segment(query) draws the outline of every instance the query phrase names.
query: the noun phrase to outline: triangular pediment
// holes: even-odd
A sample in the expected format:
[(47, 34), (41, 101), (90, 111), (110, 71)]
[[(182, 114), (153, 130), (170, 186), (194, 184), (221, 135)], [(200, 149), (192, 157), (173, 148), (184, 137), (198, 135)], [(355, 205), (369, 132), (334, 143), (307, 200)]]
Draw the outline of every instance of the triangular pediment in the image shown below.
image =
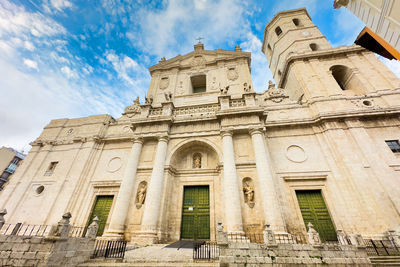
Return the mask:
[(175, 57), (168, 60), (162, 60), (157, 64), (149, 68), (149, 72), (153, 72), (157, 70), (167, 70), (173, 68), (183, 69), (186, 68), (194, 68), (214, 64), (220, 61), (228, 61), (237, 59), (244, 58), (248, 61), (248, 65), (250, 66), (251, 60), (251, 52), (233, 51), (218, 49), (213, 51), (205, 50), (194, 51), (189, 53), (185, 55), (179, 55)]

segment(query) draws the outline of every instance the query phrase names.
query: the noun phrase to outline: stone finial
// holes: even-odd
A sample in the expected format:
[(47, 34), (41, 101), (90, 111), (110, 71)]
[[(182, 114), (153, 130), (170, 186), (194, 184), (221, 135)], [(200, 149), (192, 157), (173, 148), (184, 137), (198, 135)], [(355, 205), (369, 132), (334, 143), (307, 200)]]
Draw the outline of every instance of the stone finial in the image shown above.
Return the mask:
[(242, 51), (241, 47), (238, 45), (235, 46), (235, 51)]
[(55, 227), (54, 225), (52, 232), (51, 230), (51, 235), (56, 236), (63, 238), (67, 238), (68, 237), (71, 226), (70, 223), (70, 218), (72, 217), (70, 212), (66, 212), (68, 213), (63, 214), (61, 219)]
[(90, 225), (88, 226), (87, 231), (85, 237), (88, 238), (96, 238), (97, 233), (98, 229), (98, 218), (96, 215), (95, 217)]
[(267, 245), (276, 245), (276, 240), (274, 232), (271, 230), (270, 225), (271, 224), (267, 224), (269, 223), (265, 224), (265, 228), (263, 232), (264, 242)]
[(4, 217), (7, 213), (7, 210), (6, 209), (2, 209), (1, 211), (0, 209), (0, 230), (5, 223), (5, 221)]
[(307, 233), (310, 244), (314, 245), (318, 245), (321, 244), (321, 240), (319, 234), (315, 229), (312, 223), (310, 221), (307, 226), (308, 226), (309, 229)]

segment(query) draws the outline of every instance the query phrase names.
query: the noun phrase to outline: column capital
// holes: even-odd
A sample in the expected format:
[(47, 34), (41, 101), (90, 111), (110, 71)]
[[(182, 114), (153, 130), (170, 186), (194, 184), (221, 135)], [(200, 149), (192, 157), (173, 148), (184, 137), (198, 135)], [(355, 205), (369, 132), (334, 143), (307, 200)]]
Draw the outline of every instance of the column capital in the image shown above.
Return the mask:
[(160, 135), (156, 137), (158, 138), (156, 139), (160, 142), (163, 141), (164, 142), (168, 142), (169, 140), (169, 139), (168, 135)]
[(231, 129), (223, 129), (220, 131), (221, 137), (228, 136), (232, 136), (233, 134), (233, 130)]
[(251, 135), (258, 134), (262, 134), (264, 131), (263, 127), (259, 126), (257, 127), (253, 127), (249, 128), (249, 134)]
[(132, 138), (133, 142), (134, 143), (138, 143), (143, 144), (144, 140), (142, 137), (137, 136)]

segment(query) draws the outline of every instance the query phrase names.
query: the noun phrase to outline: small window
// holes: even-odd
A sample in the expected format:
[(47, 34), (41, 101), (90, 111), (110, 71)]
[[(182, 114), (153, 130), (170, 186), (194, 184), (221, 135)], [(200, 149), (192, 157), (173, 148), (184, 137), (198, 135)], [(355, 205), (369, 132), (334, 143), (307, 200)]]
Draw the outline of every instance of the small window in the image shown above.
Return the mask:
[(393, 153), (400, 153), (400, 144), (398, 140), (389, 140), (385, 141), (386, 143), (389, 147)]
[(300, 22), (299, 19), (296, 18), (292, 20), (295, 26), (298, 27), (300, 26)]
[(12, 162), (14, 164), (18, 164), (19, 160), (18, 158), (14, 158)]
[(197, 75), (199, 76), (195, 76), (191, 77), (191, 81), (193, 90), (193, 93), (197, 93), (206, 92), (206, 75)]
[(279, 26), (275, 28), (275, 33), (278, 35), (276, 36), (280, 36), (282, 33), (282, 31), (280, 27)]
[(318, 49), (318, 48), (317, 44), (313, 43), (312, 43), (309, 45), (312, 51), (317, 51)]
[(281, 73), (282, 74), (280, 70), (278, 70), (278, 76), (281, 77)]
[(270, 45), (268, 43), (267, 47), (269, 52), (271, 52), (271, 50), (272, 50)]
[(55, 169), (58, 163), (59, 162), (51, 162), (48, 168), (45, 173), (45, 176), (51, 176)]

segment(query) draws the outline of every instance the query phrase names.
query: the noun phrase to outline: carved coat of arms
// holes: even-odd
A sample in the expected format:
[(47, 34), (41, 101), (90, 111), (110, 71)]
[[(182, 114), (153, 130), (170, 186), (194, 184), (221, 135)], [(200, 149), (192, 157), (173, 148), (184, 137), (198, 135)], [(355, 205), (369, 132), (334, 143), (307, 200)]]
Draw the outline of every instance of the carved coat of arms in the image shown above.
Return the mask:
[(236, 80), (239, 76), (239, 75), (236, 69), (234, 68), (229, 68), (227, 71), (227, 78), (232, 81)]
[(160, 89), (163, 90), (167, 88), (168, 88), (169, 84), (169, 77), (162, 77), (160, 83)]

